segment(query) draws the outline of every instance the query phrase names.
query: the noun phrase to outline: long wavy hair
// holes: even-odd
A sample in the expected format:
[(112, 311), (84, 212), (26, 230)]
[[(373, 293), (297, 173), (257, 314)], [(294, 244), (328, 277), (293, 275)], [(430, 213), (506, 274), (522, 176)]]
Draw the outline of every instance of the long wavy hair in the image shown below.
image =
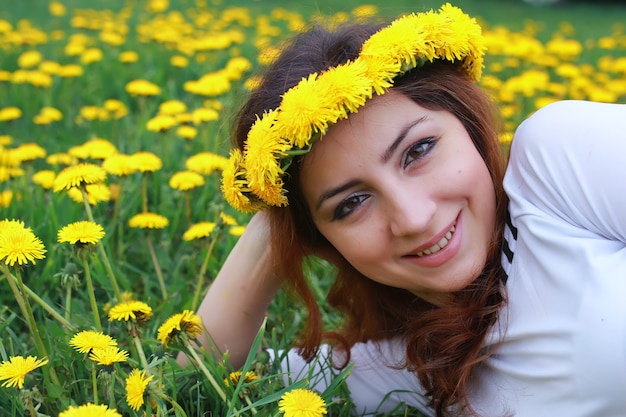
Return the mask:
[[(498, 321), (498, 312), (505, 301), (504, 284), (506, 276), (500, 264), (507, 199), (502, 186), (505, 163), (498, 140), (499, 118), (492, 100), (455, 65), (448, 62), (433, 62), (397, 78), (393, 88), (427, 109), (450, 111), (462, 122), (489, 170), (494, 186), (497, 216), (493, 238), (483, 271), (469, 286), (450, 295), (450, 303), (440, 307), (433, 306), (406, 290), (383, 285), (367, 278), (353, 268), (316, 229), (300, 189), (299, 163), (292, 163), (284, 182), (290, 203), (287, 207), (274, 207), (269, 209), (272, 251), (277, 274), (284, 279), (287, 286), (306, 306), (308, 314), (300, 343), (300, 353), (310, 360), (324, 340), (344, 350), (349, 362), (349, 348), (356, 343), (398, 337), (406, 339), (406, 367), (416, 374), (438, 417), (453, 410), (474, 413), (468, 398), (468, 385), (474, 368), (492, 353), (482, 347), (487, 333)], [(363, 43), (380, 26), (356, 24), (329, 31), (319, 27), (297, 36), (264, 75), (262, 83), (251, 95), (238, 114), (234, 131), (236, 146), (243, 149), (248, 131), (258, 115), (279, 105), (282, 94), (308, 75), (356, 58)], [(305, 276), (305, 266), (310, 256), (322, 257), (336, 267), (336, 275), (327, 299), (328, 303), (345, 316), (343, 327), (332, 332), (323, 332), (320, 309)]]

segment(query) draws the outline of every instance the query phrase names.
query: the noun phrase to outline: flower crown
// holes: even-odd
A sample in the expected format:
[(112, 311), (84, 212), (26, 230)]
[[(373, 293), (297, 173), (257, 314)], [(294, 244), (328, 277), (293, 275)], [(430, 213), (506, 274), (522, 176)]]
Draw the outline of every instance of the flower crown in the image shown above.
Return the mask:
[(460, 9), (447, 3), (437, 12), (432, 11), (408, 15), (398, 18), (371, 36), (363, 45), (359, 56), (354, 60), (319, 73), (312, 73), (283, 94), (281, 104), (277, 108), (266, 112), (252, 125), (248, 133), (243, 153), (238, 149), (233, 150), (222, 175), (222, 190), (226, 199), (235, 209), (245, 212), (255, 212), (271, 206), (286, 206), (288, 202), (282, 179), (294, 156), (305, 154), (310, 150), (313, 142), (322, 136), (331, 125), (357, 111), (375, 94), (380, 95), (393, 85), (393, 79), (412, 69), (437, 60), (443, 60), (459, 63), (462, 69), (475, 81), (480, 80), (483, 64), (484, 46), (480, 27), (475, 19), (471, 18)]

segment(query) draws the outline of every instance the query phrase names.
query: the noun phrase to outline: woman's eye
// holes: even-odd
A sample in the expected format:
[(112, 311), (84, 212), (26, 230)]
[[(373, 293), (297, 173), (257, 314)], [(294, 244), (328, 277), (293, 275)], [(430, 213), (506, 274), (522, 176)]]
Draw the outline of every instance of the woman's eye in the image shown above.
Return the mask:
[(355, 195), (347, 198), (340, 203), (336, 209), (334, 213), (333, 220), (338, 220), (343, 218), (347, 216), (366, 200), (369, 197), (366, 195)]
[(411, 146), (406, 152), (404, 156), (404, 162), (403, 164), (405, 168), (413, 162), (422, 158), (428, 153), (430, 152), (435, 143), (434, 138), (428, 138), (421, 140)]

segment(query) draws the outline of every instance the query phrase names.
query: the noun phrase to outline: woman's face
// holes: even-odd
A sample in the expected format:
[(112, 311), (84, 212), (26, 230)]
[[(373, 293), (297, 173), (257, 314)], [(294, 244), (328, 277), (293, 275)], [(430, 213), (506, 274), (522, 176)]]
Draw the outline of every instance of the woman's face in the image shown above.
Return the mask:
[(463, 288), (476, 278), (485, 264), (495, 225), (495, 193), (492, 180), (486, 166), (461, 122), (449, 112), (427, 110), (400, 93), (392, 92), (372, 99), (357, 113), (333, 126), (304, 159), (301, 168), (301, 183), (303, 194), (318, 229), (352, 266), (372, 280), (391, 286), (406, 289), (432, 303), (441, 305), (447, 293)]

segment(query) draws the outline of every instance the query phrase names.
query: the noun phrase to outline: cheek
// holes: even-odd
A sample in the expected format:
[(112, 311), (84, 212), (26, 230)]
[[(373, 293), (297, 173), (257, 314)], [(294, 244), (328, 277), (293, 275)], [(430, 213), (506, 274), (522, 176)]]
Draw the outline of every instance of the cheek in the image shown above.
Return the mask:
[(384, 248), (381, 241), (382, 234), (374, 228), (362, 225), (355, 228), (348, 233), (337, 231), (322, 231), (322, 233), (330, 243), (351, 265), (360, 270), (362, 266), (378, 262), (377, 258), (381, 257)]

